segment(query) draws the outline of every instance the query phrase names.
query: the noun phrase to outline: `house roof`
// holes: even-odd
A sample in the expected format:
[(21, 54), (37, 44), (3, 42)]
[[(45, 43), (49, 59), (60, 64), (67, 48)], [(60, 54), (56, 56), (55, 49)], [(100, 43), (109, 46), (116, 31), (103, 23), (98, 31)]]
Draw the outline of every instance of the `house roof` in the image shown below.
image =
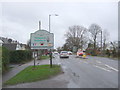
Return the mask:
[(1, 46), (5, 47), (10, 50), (16, 50), (16, 48), (17, 44), (13, 43), (9, 44), (5, 44), (5, 43)]

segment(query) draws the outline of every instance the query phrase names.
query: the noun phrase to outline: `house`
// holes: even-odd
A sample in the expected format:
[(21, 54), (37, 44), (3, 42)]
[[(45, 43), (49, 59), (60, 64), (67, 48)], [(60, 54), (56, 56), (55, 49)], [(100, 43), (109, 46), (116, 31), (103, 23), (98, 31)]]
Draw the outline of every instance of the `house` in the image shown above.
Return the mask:
[(4, 41), (0, 40), (0, 46), (2, 46), (3, 42)]
[(25, 44), (13, 43), (3, 43), (2, 46), (5, 47), (10, 50), (26, 50), (26, 46), (25, 48), (26, 45)]
[(9, 50), (16, 50), (17, 46), (17, 44), (13, 43), (3, 43), (2, 46), (7, 48)]
[(3, 46), (10, 50), (26, 50), (26, 44), (19, 43), (18, 41), (13, 40), (9, 38), (0, 37), (0, 46)]
[(26, 44), (14, 43), (3, 43), (2, 46), (5, 47), (10, 50), (26, 50)]

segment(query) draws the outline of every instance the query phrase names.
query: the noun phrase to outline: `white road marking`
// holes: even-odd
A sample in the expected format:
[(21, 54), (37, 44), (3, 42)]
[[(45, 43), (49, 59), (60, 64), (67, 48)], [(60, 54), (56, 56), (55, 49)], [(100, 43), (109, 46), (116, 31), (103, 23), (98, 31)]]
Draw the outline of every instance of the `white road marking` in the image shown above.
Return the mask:
[(98, 63), (102, 63), (100, 61), (96, 61)]
[(61, 63), (58, 63), (58, 65), (61, 65)]
[(85, 61), (84, 61), (83, 62), (87, 64), (89, 63)]
[(111, 72), (111, 71), (101, 67), (94, 65), (96, 67), (106, 71)]
[(63, 69), (66, 69), (66, 66), (62, 66)]
[(112, 69), (113, 69), (113, 70), (118, 72), (118, 70), (106, 64), (104, 65)]

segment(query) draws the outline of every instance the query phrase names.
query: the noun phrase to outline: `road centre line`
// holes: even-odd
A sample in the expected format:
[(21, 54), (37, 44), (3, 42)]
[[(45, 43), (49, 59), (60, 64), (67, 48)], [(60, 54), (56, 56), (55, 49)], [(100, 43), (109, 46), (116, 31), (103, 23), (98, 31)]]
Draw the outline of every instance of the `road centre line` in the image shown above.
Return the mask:
[(103, 62), (97, 61), (95, 62), (100, 63), (101, 63)]
[(92, 66), (94, 66), (101, 69), (106, 71), (111, 72), (111, 71), (101, 67), (94, 65)]
[(113, 69), (113, 70), (118, 72), (118, 70), (106, 64), (104, 65), (112, 69)]
[(88, 64), (88, 62), (84, 61), (82, 62)]

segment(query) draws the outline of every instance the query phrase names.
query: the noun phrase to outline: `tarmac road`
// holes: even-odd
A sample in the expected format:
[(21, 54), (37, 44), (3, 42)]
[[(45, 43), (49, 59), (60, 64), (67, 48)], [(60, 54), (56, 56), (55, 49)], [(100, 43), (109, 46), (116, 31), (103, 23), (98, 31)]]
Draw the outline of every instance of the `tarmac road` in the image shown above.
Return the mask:
[(113, 60), (108, 58), (99, 57), (87, 56), (87, 59), (78, 58), (77, 59), (75, 55), (72, 55), (68, 58), (61, 58), (60, 60), (59, 56), (56, 56), (57, 60), (56, 62), (60, 64), (62, 67), (64, 71), (70, 79), (69, 80), (70, 83), (68, 84), (68, 88), (118, 88), (118, 62), (117, 60)]
[[(118, 62), (117, 60), (113, 60), (108, 58), (98, 57), (87, 56), (88, 59), (76, 58), (76, 56), (74, 55), (72, 55), (68, 58), (59, 58), (59, 55), (55, 55), (55, 57), (53, 60), (53, 64), (56, 64), (61, 65), (62, 69), (63, 69), (64, 73), (52, 78), (45, 80), (29, 83), (25, 83), (21, 84), (13, 85), (4, 86), (3, 88), (118, 88)], [(9, 72), (4, 75), (3, 78), (3, 82), (4, 82), (9, 79), (15, 75), (23, 69), (30, 65), (33, 65), (33, 61), (30, 62), (25, 64), (21, 66), (18, 66), (14, 68)], [(41, 61), (36, 61), (36, 65), (38, 62), (40, 65), (45, 64), (49, 64), (49, 60), (45, 60)]]

